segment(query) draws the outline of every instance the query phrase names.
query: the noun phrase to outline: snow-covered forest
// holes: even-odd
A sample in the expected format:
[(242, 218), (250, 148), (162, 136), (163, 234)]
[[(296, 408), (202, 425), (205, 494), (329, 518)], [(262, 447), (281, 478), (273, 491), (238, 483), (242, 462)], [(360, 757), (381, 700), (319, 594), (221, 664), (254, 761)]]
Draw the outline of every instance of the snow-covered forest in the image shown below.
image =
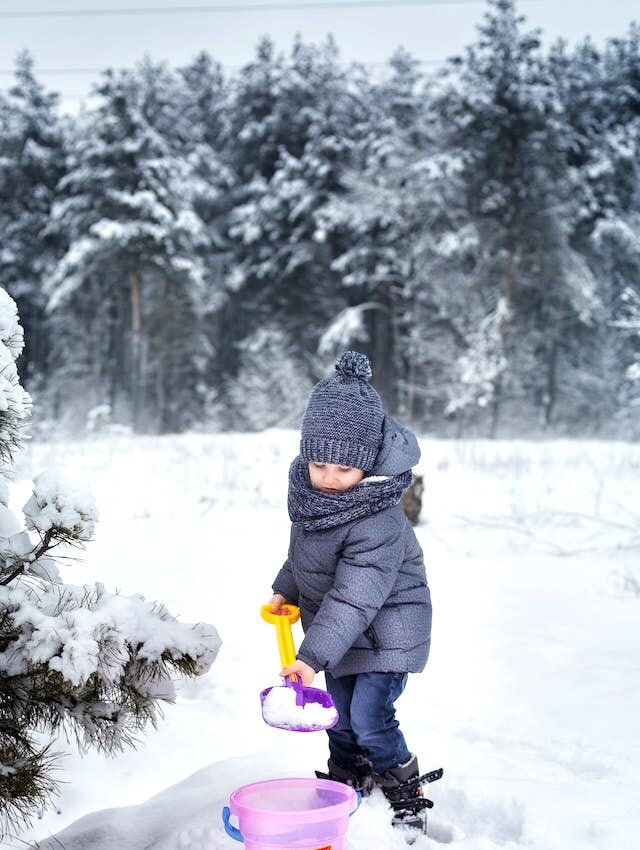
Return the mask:
[(344, 347), (356, 347), (373, 357), (375, 382), (388, 409), (422, 431), (441, 436), (555, 436), (640, 437), (640, 30), (636, 24), (608, 43), (542, 46), (540, 34), (530, 31), (511, 0), (490, 0), (473, 44), (436, 74), (426, 75), (417, 59), (398, 48), (383, 78), (371, 80), (364, 67), (343, 62), (333, 38), (317, 45), (298, 39), (284, 56), (265, 35), (252, 61), (230, 76), (207, 51), (175, 70), (144, 57), (135, 68), (106, 69), (87, 106), (76, 118), (59, 114), (57, 94), (44, 88), (29, 54), (18, 55), (14, 82), (0, 97), (0, 284), (17, 302), (27, 341), (19, 366), (22, 382), (35, 401), (34, 433), (44, 437), (119, 429), (145, 433), (297, 426), (309, 388)]

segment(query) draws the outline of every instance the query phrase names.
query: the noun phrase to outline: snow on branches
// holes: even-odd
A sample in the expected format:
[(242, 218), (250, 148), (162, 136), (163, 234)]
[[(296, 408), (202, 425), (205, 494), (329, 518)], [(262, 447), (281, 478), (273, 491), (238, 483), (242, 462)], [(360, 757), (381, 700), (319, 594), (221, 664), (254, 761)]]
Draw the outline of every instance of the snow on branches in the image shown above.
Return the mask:
[(49, 532), (56, 536), (61, 536), (86, 543), (92, 539), (98, 515), (98, 511), (92, 494), (83, 486), (68, 480), (61, 473), (47, 470), (34, 479), (33, 493), (23, 509), (28, 529), (40, 531), (43, 535)]
[[(66, 698), (73, 707), (70, 718), (85, 734), (85, 744), (108, 744), (108, 750), (121, 747), (129, 725), (137, 726), (141, 715), (156, 722), (156, 699), (172, 701), (175, 695), (172, 681), (166, 681), (168, 668), (172, 667), (185, 675), (202, 675), (210, 669), (221, 643), (214, 627), (200, 623), (195, 625), (179, 623), (162, 604), (147, 602), (140, 594), (128, 597), (108, 593), (102, 584), (78, 586), (67, 585), (33, 588), (21, 585), (0, 588), (1, 636), (13, 635), (11, 640), (0, 639), (0, 674), (11, 678), (37, 675), (59, 707), (62, 721)], [(118, 716), (121, 720), (112, 731), (106, 729), (106, 721)], [(82, 692), (88, 688), (93, 696), (87, 701)]]
[(471, 405), (486, 407), (493, 400), (497, 382), (508, 365), (504, 353), (501, 326), (510, 316), (509, 307), (505, 299), (501, 297), (495, 310), (483, 319), (477, 331), (471, 335), (469, 349), (458, 358), (458, 368), (457, 381), (453, 382), (449, 390), (449, 400), (446, 412), (449, 414)]
[[(57, 471), (44, 471), (33, 481), (33, 492), (23, 509), (28, 530), (37, 532), (39, 540), (35, 545), (9, 508), (8, 486), (0, 477), (0, 738), (0, 835), (25, 823), (37, 811), (48, 804), (57, 787), (51, 771), (57, 766), (49, 745), (41, 746), (42, 737), (53, 739), (59, 730), (74, 734), (79, 746), (112, 753), (136, 742), (135, 733), (158, 721), (161, 703), (176, 698), (172, 675), (195, 677), (207, 672), (216, 657), (221, 642), (214, 625), (181, 623), (160, 603), (146, 601), (142, 595), (125, 596), (108, 592), (102, 584), (75, 586), (64, 583), (49, 550), (60, 545), (84, 546), (93, 536), (99, 513), (90, 490)], [(23, 335), (14, 301), (0, 288), (0, 358), (4, 368), (0, 380), (0, 458), (11, 458), (11, 448), (19, 443), (19, 430), (30, 411), (30, 399), (19, 383), (14, 361), (23, 348)]]
[(31, 413), (31, 399), (28, 393), (21, 387), (15, 365), (15, 361), (23, 349), (24, 343), (23, 329), (19, 323), (16, 305), (4, 289), (0, 289), (0, 460), (10, 459), (12, 449), (18, 446), (20, 426), (24, 419)]

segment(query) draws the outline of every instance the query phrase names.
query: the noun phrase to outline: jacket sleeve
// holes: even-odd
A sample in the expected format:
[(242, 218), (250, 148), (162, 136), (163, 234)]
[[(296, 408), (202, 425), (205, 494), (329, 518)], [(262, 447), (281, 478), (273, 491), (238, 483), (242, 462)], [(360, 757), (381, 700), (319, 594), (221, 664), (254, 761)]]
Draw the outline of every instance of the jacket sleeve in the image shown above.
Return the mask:
[(298, 601), (299, 591), (292, 571), (290, 559), (291, 555), (291, 543), (293, 535), (293, 529), (291, 530), (288, 556), (272, 585), (272, 589), (274, 593), (279, 593), (289, 602), (297, 605)]
[(342, 554), (337, 565), (334, 584), (326, 594), (300, 646), (297, 657), (318, 671), (334, 667), (373, 620), (394, 587), (404, 556), (404, 538), (402, 528), (394, 517), (388, 514), (376, 514), (353, 525), (345, 541)]

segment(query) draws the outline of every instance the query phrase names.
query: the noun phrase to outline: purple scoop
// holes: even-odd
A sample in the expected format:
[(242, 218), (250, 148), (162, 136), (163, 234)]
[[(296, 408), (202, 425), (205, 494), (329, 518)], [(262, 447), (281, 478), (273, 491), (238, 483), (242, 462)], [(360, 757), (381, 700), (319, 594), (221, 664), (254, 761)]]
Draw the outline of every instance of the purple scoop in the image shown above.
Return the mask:
[[(303, 707), (308, 704), (316, 704), (328, 709), (333, 709), (333, 713), (327, 717), (327, 721), (323, 723), (315, 722), (306, 724), (301, 722), (290, 722), (286, 721), (276, 722), (265, 714), (265, 702), (270, 692), (275, 689), (271, 686), (260, 693), (263, 718), (268, 725), (292, 731), (306, 732), (324, 730), (331, 728), (338, 722), (339, 716), (331, 696), (328, 692), (321, 689), (303, 685), (299, 675), (294, 678), (287, 676), (285, 680), (285, 686), (294, 689), (296, 694), (295, 701), (296, 706)], [(274, 686), (278, 688), (283, 686)]]

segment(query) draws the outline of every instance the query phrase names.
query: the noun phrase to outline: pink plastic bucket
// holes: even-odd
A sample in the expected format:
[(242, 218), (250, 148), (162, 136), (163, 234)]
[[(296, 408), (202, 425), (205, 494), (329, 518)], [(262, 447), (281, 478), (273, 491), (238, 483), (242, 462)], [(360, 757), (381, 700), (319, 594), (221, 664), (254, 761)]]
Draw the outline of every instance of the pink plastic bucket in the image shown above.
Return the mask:
[[(230, 796), (230, 805), (223, 810), (223, 818), (227, 832), (231, 837), (244, 842), (246, 850), (343, 850), (350, 814), (358, 807), (358, 799), (354, 790), (347, 785), (329, 780), (306, 778), (285, 778), (252, 783), (236, 789)], [(232, 826), (229, 822), (230, 815), (238, 816), (239, 830)]]

